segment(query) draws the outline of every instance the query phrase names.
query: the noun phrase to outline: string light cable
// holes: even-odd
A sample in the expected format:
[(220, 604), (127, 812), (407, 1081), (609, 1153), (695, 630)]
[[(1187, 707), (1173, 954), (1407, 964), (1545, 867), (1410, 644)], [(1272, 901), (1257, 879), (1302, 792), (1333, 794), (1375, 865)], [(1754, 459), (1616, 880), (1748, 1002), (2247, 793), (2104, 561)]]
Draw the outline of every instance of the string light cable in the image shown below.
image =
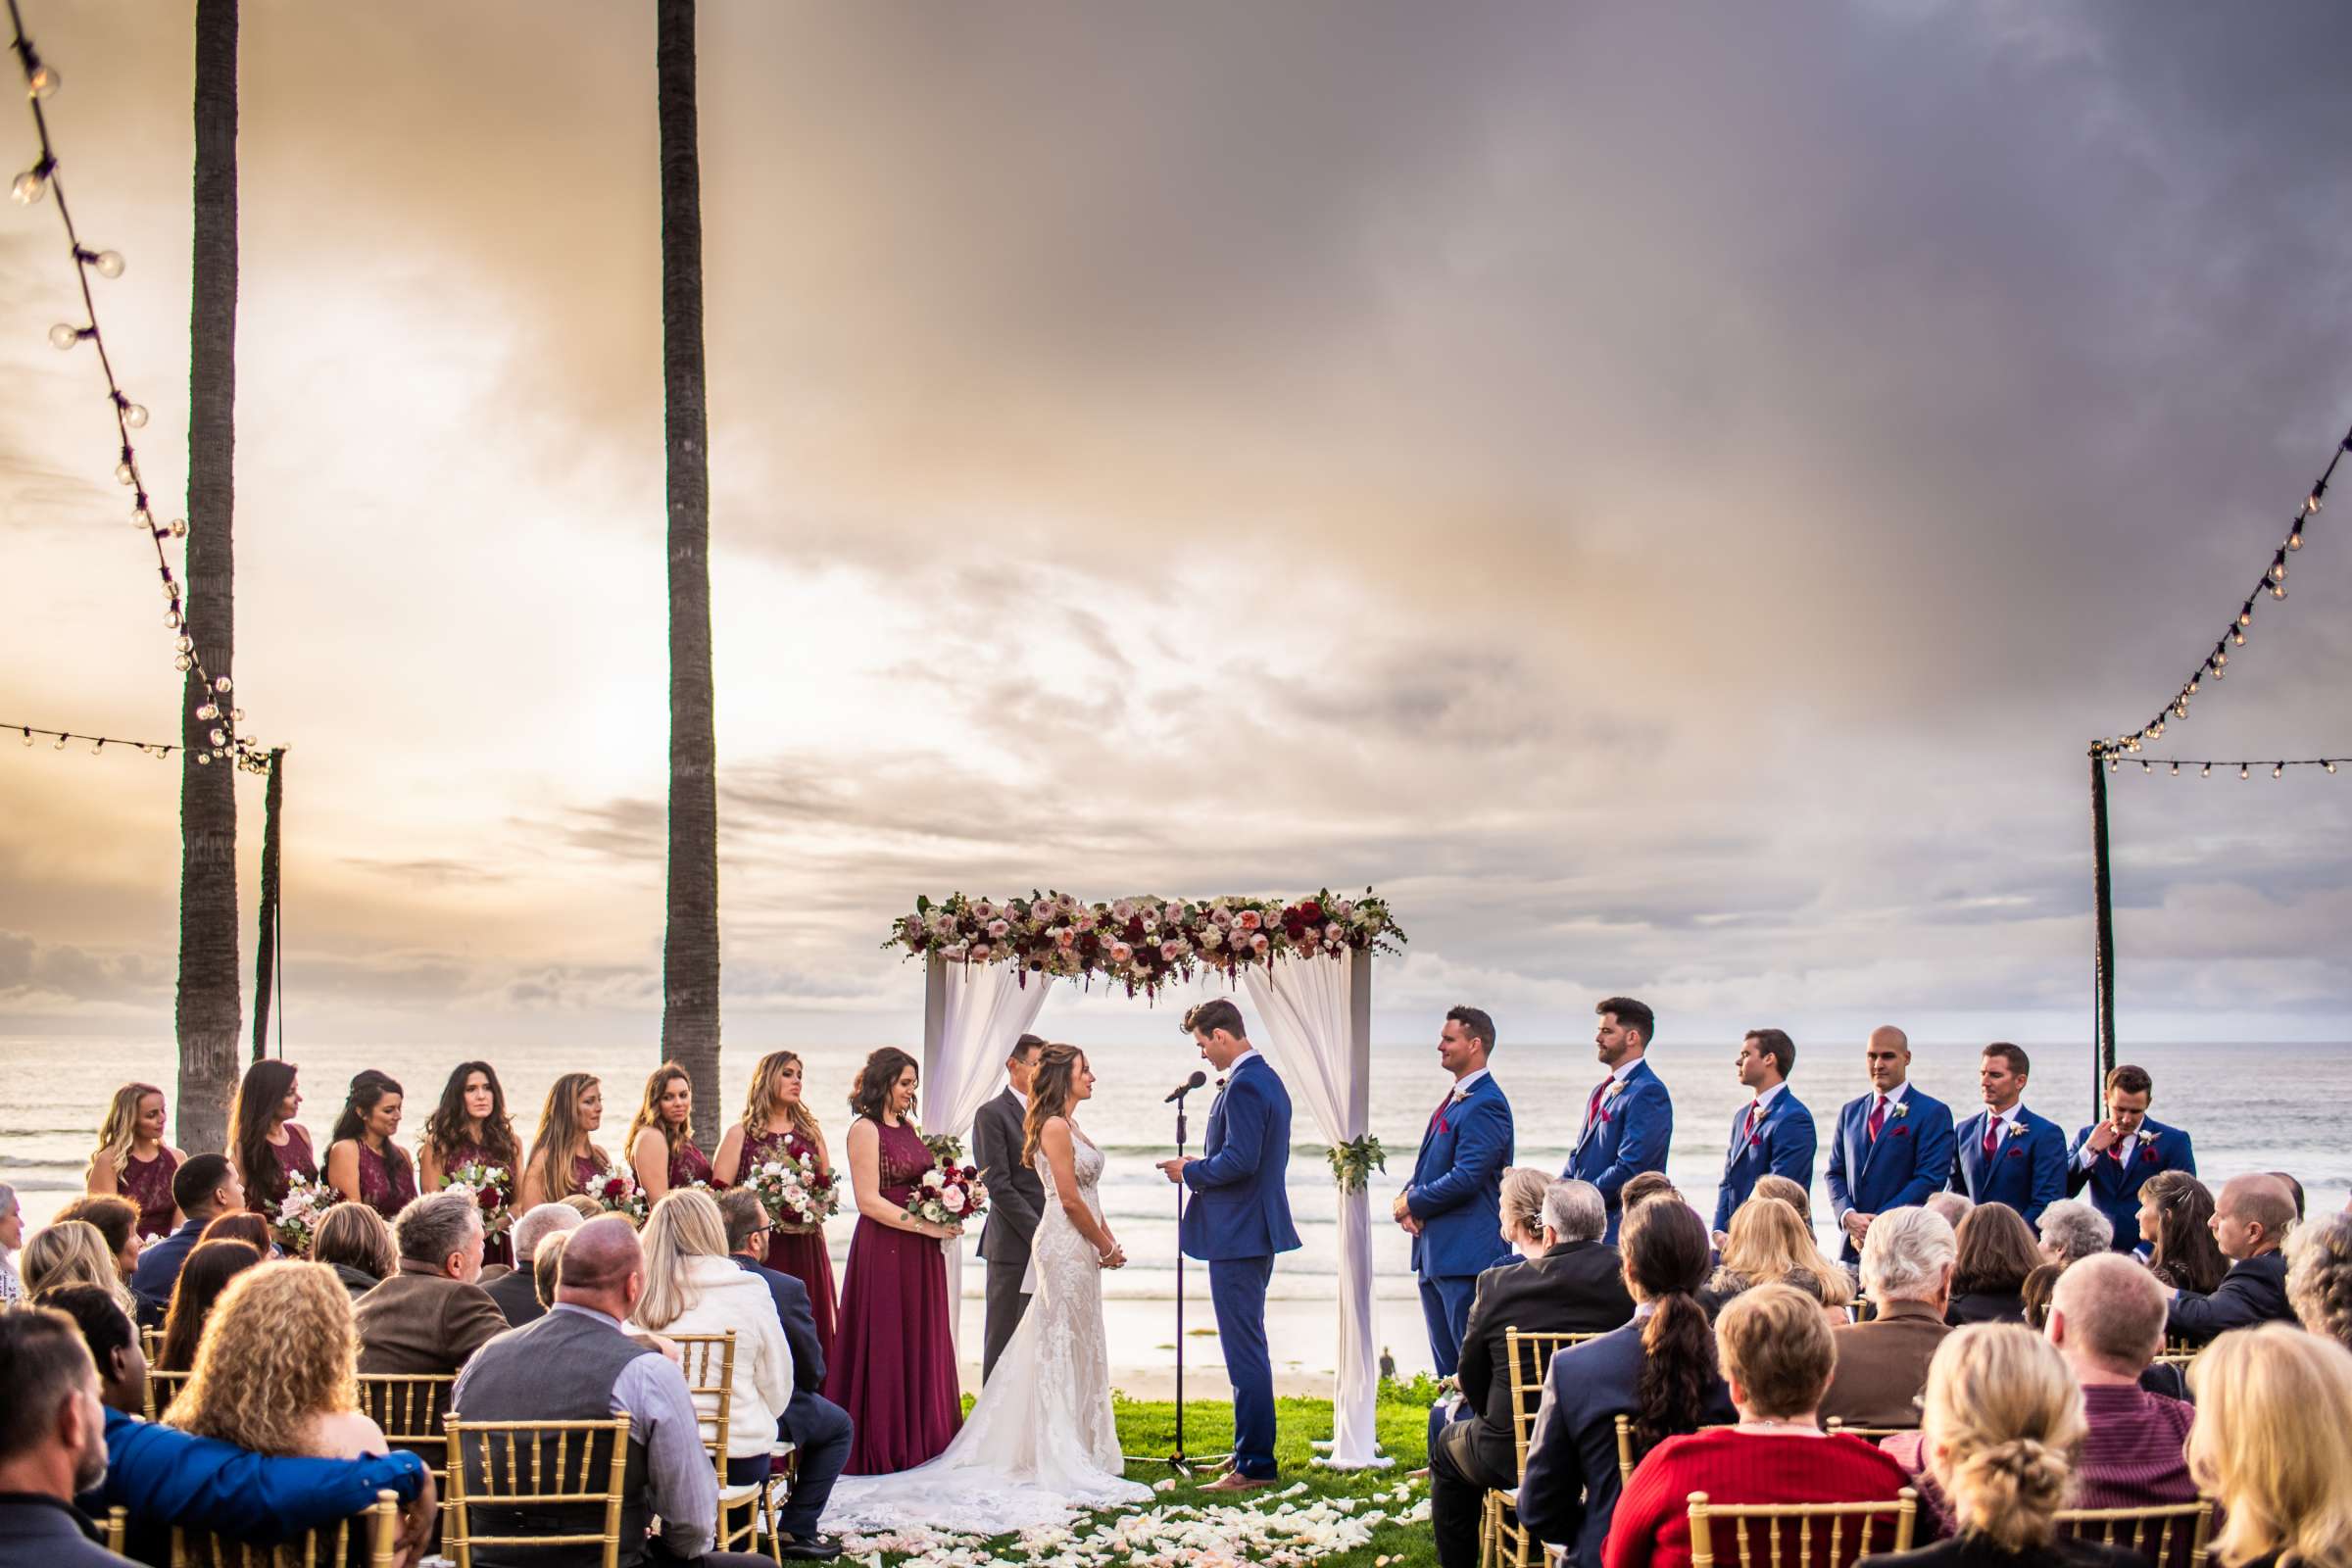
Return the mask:
[(8, 723), (0, 725), (0, 733), (13, 732), (21, 736), (23, 747), (31, 748), (40, 740), (52, 741), (51, 750), (62, 751), (72, 742), (89, 742), (92, 755), (101, 754), (106, 747), (126, 748), (161, 759), (167, 758), (174, 751), (183, 749), (176, 743), (159, 743), (132, 741), (123, 738), (50, 729), (39, 726)]
[[(2287, 591), (2288, 558), (2303, 549), (2305, 533), (2321, 511), (2328, 489), (2345, 451), (2352, 451), (2352, 431), (2348, 431), (2332, 452), (2327, 466), (2297, 509), (2286, 535), (2232, 620), (2193, 671), (2156, 716), (2132, 732), (2092, 742), (2091, 756), (2106, 759), (2112, 772), (2128, 755), (2139, 754), (2146, 742), (2163, 737), (2169, 723), (2186, 718), (2191, 701), (2206, 680), (2225, 679), (2231, 647), (2243, 648), (2262, 600), (2284, 601)], [(2304, 761), (2272, 763), (2276, 767), (2317, 765), (2333, 772), (2335, 762), (2348, 759), (2317, 759)], [(2185, 765), (2209, 766), (2203, 760)], [(2215, 764), (2209, 765), (2263, 765), (2258, 763)]]
[[(2253, 769), (2268, 769), (2272, 778), (2281, 778), (2288, 768), (2318, 768), (2330, 775), (2335, 774), (2340, 766), (2352, 767), (2352, 753), (2337, 757), (2271, 760), (2229, 760), (2157, 758), (2151, 759), (2134, 758), (2144, 775), (2163, 769), (2169, 777), (2181, 777), (2183, 768), (2196, 769), (2194, 777), (2210, 778), (2216, 768), (2235, 770), (2239, 779), (2251, 778)], [(2109, 760), (2110, 771), (2115, 770), (2124, 759), (2111, 757)]]
[[(120, 460), (114, 477), (132, 491), (131, 525), (147, 536), (153, 548), (166, 608), (165, 624), (174, 635), (174, 668), (195, 675), (202, 698), (195, 716), (208, 724), (209, 747), (196, 750), (197, 762), (227, 761), (249, 772), (267, 773), (270, 751), (235, 728), (244, 720), (243, 709), (231, 706), (232, 679), (209, 673), (188, 624), (181, 578), (174, 572), (164, 541), (185, 538), (189, 525), (183, 517), (157, 522), (130, 433), (148, 424), (148, 410), (125, 395), (117, 377), (100, 324), (91, 278), (115, 279), (125, 270), (121, 253), (85, 247), (71, 213), (43, 103), (63, 85), (59, 72), (42, 60), (24, 30), (18, 0), (6, 1), (38, 145), (37, 161), (13, 180), (11, 197), (25, 208), (52, 199), (65, 230), (84, 310), (83, 324), (62, 321), (49, 328), (49, 342), (63, 353), (88, 342), (104, 375), (119, 439)], [(55, 735), (59, 732), (18, 727), (20, 732)], [(106, 742), (106, 737), (74, 735), (69, 738)]]

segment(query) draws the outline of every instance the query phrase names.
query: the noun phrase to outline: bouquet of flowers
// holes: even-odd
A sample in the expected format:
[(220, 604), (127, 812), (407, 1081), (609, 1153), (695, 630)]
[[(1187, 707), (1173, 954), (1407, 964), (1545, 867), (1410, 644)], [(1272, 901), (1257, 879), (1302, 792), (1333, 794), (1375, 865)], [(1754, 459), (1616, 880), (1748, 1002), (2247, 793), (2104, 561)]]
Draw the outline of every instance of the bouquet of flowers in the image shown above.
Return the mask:
[(773, 1225), (795, 1235), (814, 1232), (841, 1207), (839, 1187), (831, 1173), (820, 1170), (814, 1160), (784, 1153), (752, 1169), (745, 1179)]
[(287, 1193), (275, 1206), (271, 1219), (271, 1229), (278, 1244), (289, 1256), (307, 1256), (313, 1238), (325, 1211), (342, 1200), (341, 1194), (319, 1178), (289, 1174)]
[(592, 1178), (583, 1190), (588, 1197), (600, 1203), (604, 1212), (624, 1214), (640, 1226), (648, 1216), (650, 1207), (644, 1191), (627, 1168), (623, 1166), (600, 1173)]
[(480, 1209), (485, 1236), (494, 1238), (506, 1232), (512, 1224), (512, 1174), (506, 1166), (477, 1161), (462, 1165), (452, 1172), (444, 1190), (463, 1193), (474, 1199)]
[(925, 1136), (923, 1140), (935, 1157), (935, 1166), (922, 1174), (907, 1209), (922, 1221), (945, 1226), (960, 1226), (985, 1215), (987, 1208), (986, 1194), (977, 1168), (963, 1162), (964, 1152), (961, 1141), (950, 1135)]

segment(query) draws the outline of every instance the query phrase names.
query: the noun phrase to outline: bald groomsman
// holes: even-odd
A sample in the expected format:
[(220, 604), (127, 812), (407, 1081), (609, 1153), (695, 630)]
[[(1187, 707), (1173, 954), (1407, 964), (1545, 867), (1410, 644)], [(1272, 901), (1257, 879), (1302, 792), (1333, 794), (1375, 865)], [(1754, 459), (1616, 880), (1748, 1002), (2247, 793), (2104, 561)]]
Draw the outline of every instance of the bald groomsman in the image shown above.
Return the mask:
[(1622, 1219), (1621, 1194), (1627, 1182), (1643, 1171), (1664, 1172), (1672, 1137), (1673, 1111), (1668, 1089), (1643, 1059), (1654, 1031), (1653, 1010), (1636, 999), (1617, 997), (1597, 1003), (1596, 1054), (1609, 1073), (1589, 1096), (1583, 1127), (1564, 1177), (1590, 1182), (1601, 1192), (1608, 1216), (1604, 1241), (1616, 1244)]
[(1811, 1191), (1818, 1137), (1811, 1111), (1788, 1089), (1787, 1080), (1793, 1067), (1795, 1048), (1788, 1034), (1777, 1028), (1748, 1030), (1736, 1060), (1736, 1075), (1754, 1097), (1734, 1118), (1713, 1227), (1718, 1234), (1727, 1231), (1732, 1214), (1749, 1198), (1759, 1177), (1777, 1173)]
[(2030, 1071), (2028, 1053), (2012, 1043), (1994, 1043), (1984, 1049), (1980, 1069), (1981, 1092), (1986, 1108), (1965, 1119), (1955, 1130), (1956, 1159), (1949, 1190), (1966, 1194), (1975, 1203), (2000, 1202), (2019, 1212), (2030, 1226), (2037, 1226), (2043, 1209), (2066, 1196), (2066, 1143), (2058, 1125), (2030, 1111), (2022, 1102)]
[(1842, 1259), (1858, 1263), (1864, 1238), (1877, 1215), (1897, 1208), (1923, 1205), (1930, 1195), (1946, 1188), (1955, 1149), (1950, 1108), (1908, 1083), (1911, 1053), (1904, 1031), (1888, 1025), (1873, 1030), (1866, 1047), (1866, 1066), (1873, 1089), (1842, 1106), (1824, 1183), (1843, 1238)]

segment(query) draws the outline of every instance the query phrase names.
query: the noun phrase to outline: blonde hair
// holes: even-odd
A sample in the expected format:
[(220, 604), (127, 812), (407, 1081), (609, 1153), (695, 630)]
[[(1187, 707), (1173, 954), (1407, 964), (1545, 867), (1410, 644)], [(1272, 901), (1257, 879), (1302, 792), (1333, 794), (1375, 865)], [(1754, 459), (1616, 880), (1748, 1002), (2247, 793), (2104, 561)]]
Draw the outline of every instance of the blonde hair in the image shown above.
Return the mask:
[(2218, 1562), (2233, 1565), (2275, 1552), (2298, 1568), (2343, 1568), (2352, 1563), (2352, 1494), (2343, 1479), (2352, 1473), (2352, 1353), (2335, 1341), (2281, 1323), (2222, 1335), (2192, 1362), (2189, 1379), (2198, 1408), (2186, 1450), (2190, 1472), (2200, 1491), (2215, 1497), (2225, 1520), (2211, 1546)]
[[(741, 1122), (748, 1145), (765, 1134), (771, 1110), (780, 1098), (778, 1088), (785, 1068), (802, 1063), (802, 1057), (789, 1051), (775, 1051), (760, 1057), (751, 1079)], [(814, 1150), (819, 1166), (827, 1166), (825, 1144), (817, 1118), (808, 1104), (805, 1084), (802, 1098), (787, 1106), (788, 1121)]]
[(605, 1211), (601, 1203), (584, 1194), (575, 1193), (554, 1200), (573, 1209), (587, 1219), (599, 1218)]
[(699, 1256), (727, 1257), (726, 1226), (718, 1204), (707, 1192), (685, 1187), (671, 1191), (656, 1203), (642, 1231), (645, 1290), (632, 1314), (637, 1325), (659, 1332), (699, 1303), (700, 1292), (686, 1278), (688, 1259)]
[(1499, 1206), (1502, 1219), (1506, 1227), (1515, 1225), (1519, 1233), (1541, 1244), (1545, 1228), (1545, 1199), (1554, 1178), (1548, 1170), (1514, 1166), (1503, 1171), (1499, 1191)]
[(676, 1061), (664, 1061), (648, 1079), (640, 1104), (628, 1128), (622, 1146), (625, 1155), (633, 1155), (640, 1135), (649, 1128), (658, 1129), (662, 1135), (666, 1153), (673, 1153), (680, 1145), (694, 1146), (691, 1120), (674, 1134), (669, 1122), (662, 1116), (660, 1102), (671, 1081), (683, 1079), (692, 1093), (692, 1077), (686, 1068)]
[(314, 1263), (277, 1260), (247, 1269), (229, 1283), (207, 1321), (190, 1379), (163, 1416), (164, 1423), (195, 1435), (219, 1439), (267, 1456), (297, 1456), (312, 1452), (315, 1419), (355, 1408), (358, 1340), (351, 1297), (329, 1267)]
[(1932, 1360), (1923, 1400), (1923, 1435), (1929, 1472), (1947, 1494), (1959, 1532), (1983, 1537), (2012, 1554), (2049, 1543), (2072, 1477), (2073, 1458), (2087, 1433), (2082, 1394), (2064, 1358), (2046, 1339), (2020, 1324), (1979, 1324), (1962, 1328), (1945, 1339)]
[(136, 1141), (140, 1102), (149, 1095), (163, 1096), (160, 1087), (131, 1081), (122, 1085), (115, 1093), (98, 1132), (98, 1147), (90, 1162), (93, 1172), (101, 1160), (111, 1165), (119, 1182)]
[(1740, 1205), (1730, 1219), (1721, 1259), (1722, 1269), (1751, 1285), (1789, 1283), (1791, 1275), (1803, 1273), (1813, 1278), (1821, 1304), (1841, 1307), (1850, 1303), (1854, 1295), (1852, 1281), (1843, 1268), (1823, 1257), (1808, 1226), (1794, 1206), (1776, 1197), (1756, 1195)]
[(1748, 1411), (1763, 1419), (1789, 1419), (1816, 1411), (1835, 1372), (1837, 1348), (1818, 1301), (1795, 1287), (1766, 1283), (1743, 1293), (1723, 1307), (1715, 1329), (1722, 1375), (1739, 1385)]
[(579, 1125), (578, 1101), (587, 1090), (601, 1082), (595, 1073), (575, 1072), (560, 1075), (550, 1088), (524, 1168), (540, 1171), (546, 1200), (561, 1200), (579, 1191), (573, 1177), (574, 1147), (581, 1144), (600, 1171), (609, 1168), (609, 1159)]
[(128, 1311), (135, 1305), (123, 1285), (114, 1251), (99, 1229), (84, 1219), (64, 1219), (43, 1228), (28, 1239), (18, 1259), (22, 1287), (27, 1299), (47, 1291), (76, 1286), (99, 1288)]
[(1758, 1177), (1751, 1191), (1751, 1198), (1773, 1198), (1788, 1202), (1809, 1226), (1811, 1221), (1810, 1195), (1804, 1186), (1788, 1177), (1772, 1173)]

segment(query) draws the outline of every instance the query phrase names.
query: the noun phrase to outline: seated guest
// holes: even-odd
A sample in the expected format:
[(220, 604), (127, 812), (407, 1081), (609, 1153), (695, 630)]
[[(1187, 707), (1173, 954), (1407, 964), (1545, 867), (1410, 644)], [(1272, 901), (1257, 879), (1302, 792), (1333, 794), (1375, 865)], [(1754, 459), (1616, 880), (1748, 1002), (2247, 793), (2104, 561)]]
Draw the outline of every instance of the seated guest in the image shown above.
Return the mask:
[(2069, 1501), (2070, 1456), (2083, 1440), (2082, 1400), (2064, 1360), (2051, 1345), (2019, 1324), (1979, 1324), (1956, 1331), (1937, 1351), (1927, 1387), (1922, 1437), (1930, 1479), (1946, 1504), (1949, 1538), (1918, 1550), (1875, 1554), (1863, 1560), (1874, 1568), (2147, 1568), (2147, 1558), (2132, 1550), (2059, 1534), (2056, 1515)]
[(762, 1282), (769, 1293), (793, 1353), (795, 1389), (782, 1420), (780, 1435), (796, 1445), (797, 1468), (787, 1506), (778, 1512), (777, 1527), (787, 1557), (826, 1561), (839, 1554), (839, 1544), (819, 1533), (820, 1516), (851, 1452), (854, 1431), (849, 1413), (821, 1396), (826, 1364), (807, 1285), (794, 1275), (763, 1266), (771, 1223), (757, 1197), (744, 1188), (730, 1188), (715, 1195), (725, 1224), (731, 1263)]
[(311, 1260), (330, 1268), (355, 1301), (396, 1271), (397, 1253), (391, 1227), (372, 1206), (345, 1201), (327, 1209), (317, 1228), (310, 1250)]
[(1773, 1174), (1758, 1178), (1750, 1196), (1774, 1198), (1790, 1204), (1809, 1228), (1812, 1220), (1809, 1192), (1805, 1187), (1788, 1177)]
[(1948, 1190), (1930, 1195), (1923, 1206), (1943, 1218), (1954, 1228), (1956, 1234), (1969, 1213), (1977, 1206), (1975, 1200), (1965, 1194)]
[[(635, 1326), (664, 1336), (735, 1334), (727, 1468), (730, 1487), (764, 1482), (778, 1425), (795, 1388), (791, 1349), (765, 1285), (737, 1268), (728, 1256), (725, 1222), (709, 1193), (681, 1186), (655, 1202), (642, 1236), (645, 1287), (632, 1318)], [(715, 1413), (716, 1395), (695, 1396), (704, 1410)]]
[(2188, 1376), (2199, 1404), (2187, 1453), (2190, 1475), (2217, 1505), (2217, 1532), (2211, 1544), (2212, 1559), (2228, 1568), (2348, 1568), (2352, 1560), (2352, 1353), (2333, 1341), (2281, 1324), (2266, 1324), (2248, 1332), (2226, 1334), (2196, 1359)]
[[(1619, 1414), (1631, 1418), (1635, 1453), (1644, 1454), (1671, 1436), (1733, 1417), (1729, 1391), (1717, 1369), (1717, 1343), (1694, 1295), (1708, 1273), (1710, 1245), (1706, 1226), (1688, 1204), (1672, 1202), (1642, 1202), (1625, 1209), (1621, 1241), (1625, 1283), (1637, 1308), (1634, 1323), (1556, 1353), (1548, 1370), (1519, 1493), (1518, 1518), (1535, 1539), (1568, 1548), (1570, 1562), (1581, 1568), (1598, 1568), (1621, 1487), (1614, 1423)], [(1462, 1562), (1463, 1522), (1456, 1512), (1439, 1515), (1433, 1489), (1433, 1517), (1441, 1563), (1452, 1568)], [(1470, 1558), (1476, 1558), (1476, 1513), (1467, 1524)]]
[(96, 1225), (83, 1220), (68, 1219), (51, 1224), (31, 1236), (19, 1260), (24, 1296), (33, 1301), (46, 1290), (84, 1285), (109, 1291), (129, 1310), (135, 1303), (119, 1271), (117, 1256)]
[(1503, 1235), (1523, 1256), (1478, 1275), (1456, 1373), (1467, 1417), (1438, 1428), (1430, 1453), (1432, 1515), (1446, 1568), (1476, 1561), (1478, 1515), (1485, 1490), (1516, 1487), (1515, 1408), (1506, 1338), (1509, 1329), (1544, 1333), (1600, 1333), (1626, 1326), (1636, 1314), (1619, 1250), (1601, 1241), (1607, 1219), (1599, 1189), (1582, 1180), (1554, 1179), (1542, 1170), (1516, 1166), (1503, 1174), (1499, 1197)]
[(2043, 1259), (2065, 1266), (2110, 1249), (2113, 1238), (2113, 1227), (2107, 1215), (2087, 1201), (2066, 1199), (2045, 1207), (2037, 1228)]
[(202, 1234), (202, 1240), (231, 1240), (242, 1241), (254, 1247), (266, 1258), (279, 1254), (274, 1232), (265, 1215), (249, 1210), (243, 1212), (221, 1214), (207, 1224)]
[(2051, 1300), (2057, 1281), (2063, 1276), (2065, 1270), (2060, 1264), (2041, 1262), (2028, 1275), (2020, 1290), (2020, 1298), (2027, 1326), (2040, 1333), (2046, 1327)]
[(2352, 1348), (2352, 1218), (2338, 1214), (2307, 1227), (2298, 1232), (2286, 1284), (2290, 1303), (2303, 1328)]
[(110, 1195), (86, 1196), (70, 1202), (58, 1211), (57, 1221), (81, 1220), (97, 1228), (115, 1258), (117, 1271), (127, 1293), (143, 1243), (138, 1205), (126, 1199)]
[(359, 1371), (371, 1374), (444, 1375), (456, 1372), (473, 1352), (508, 1326), (497, 1304), (475, 1281), (480, 1271), (484, 1243), (479, 1206), (465, 1194), (442, 1192), (415, 1200), (401, 1211), (393, 1229), (399, 1257), (395, 1273), (361, 1298), (356, 1308), (360, 1339)]
[(1731, 1298), (1759, 1284), (1777, 1283), (1802, 1290), (1822, 1302), (1829, 1322), (1843, 1324), (1855, 1293), (1851, 1278), (1842, 1267), (1822, 1255), (1808, 1225), (1788, 1203), (1759, 1191), (1734, 1212), (1722, 1246), (1721, 1263), (1697, 1298), (1712, 1319)]
[(229, 1159), (220, 1154), (196, 1154), (181, 1163), (172, 1175), (173, 1200), (186, 1219), (174, 1232), (144, 1248), (132, 1279), (132, 1290), (138, 1300), (141, 1327), (160, 1326), (183, 1261), (201, 1239), (205, 1226), (221, 1213), (242, 1210), (246, 1199)]
[(542, 1203), (525, 1212), (514, 1225), (511, 1238), (517, 1262), (514, 1269), (483, 1285), (510, 1326), (518, 1327), (535, 1320), (544, 1313), (532, 1267), (536, 1251), (546, 1239), (566, 1233), (584, 1223), (586, 1218), (567, 1203)]
[(1907, 1207), (1880, 1213), (1869, 1228), (1861, 1254), (1861, 1285), (1877, 1308), (1873, 1320), (1835, 1329), (1836, 1370), (1821, 1408), (1824, 1417), (1838, 1417), (1847, 1426), (1906, 1428), (1919, 1424), (1918, 1396), (1924, 1389), (1929, 1365), (1949, 1329), (1945, 1321), (1956, 1253), (1953, 1231), (1941, 1218), (1923, 1208)]
[(2001, 1202), (1979, 1203), (1957, 1228), (1952, 1298), (1945, 1321), (1955, 1327), (1976, 1322), (2024, 1322), (2022, 1291), (2026, 1278), (2043, 1262), (2034, 1235), (2018, 1211)]
[(0, 1182), (0, 1312), (21, 1304), (23, 1295), (22, 1282), (15, 1263), (15, 1256), (23, 1244), (23, 1221), (22, 1206), (13, 1187)]
[(2294, 1321), (2285, 1294), (2286, 1260), (2279, 1248), (2293, 1222), (2292, 1197), (2278, 1179), (2265, 1175), (2239, 1176), (2225, 1184), (2216, 1205), (2214, 1232), (2222, 1252), (2232, 1264), (2221, 1285), (2210, 1294), (2174, 1290), (2170, 1311), (2170, 1333), (2190, 1344), (2203, 1345), (2225, 1332), (2269, 1321)]
[(2212, 1234), (2215, 1203), (2211, 1192), (2196, 1177), (2184, 1171), (2167, 1170), (2149, 1179), (2139, 1191), (2138, 1230), (2141, 1240), (2150, 1246), (2149, 1266), (2160, 1282), (2168, 1287), (2209, 1295), (2219, 1288), (2230, 1267)]
[(405, 1503), (402, 1550), (420, 1546), (433, 1515), (433, 1480), (422, 1459), (407, 1452), (354, 1460), (261, 1456), (228, 1444), (141, 1420), (147, 1366), (134, 1326), (107, 1295), (89, 1287), (55, 1292), (46, 1304), (74, 1318), (98, 1369), (109, 1465), (102, 1490), (84, 1495), (80, 1506), (94, 1518), (119, 1505), (130, 1513), (129, 1554), (159, 1565), (169, 1563), (169, 1529), (176, 1525), (233, 1537), (272, 1539), (350, 1517), (375, 1501), (377, 1491), (393, 1490)]
[(72, 1318), (44, 1308), (31, 1307), (0, 1313), (0, 1385), (9, 1395), (5, 1418), (0, 1418), (0, 1568), (104, 1568), (128, 1561), (102, 1547), (94, 1525), (74, 1506), (75, 1497), (98, 1487), (109, 1463), (95, 1368)]
[(558, 1200), (581, 1215), (584, 1220), (600, 1217), (606, 1212), (601, 1202), (583, 1194), (575, 1193)]
[[(610, 1216), (591, 1220), (566, 1238), (556, 1305), (540, 1320), (498, 1336), (467, 1362), (455, 1387), (455, 1412), (468, 1421), (583, 1421), (628, 1414), (631, 1493), (623, 1501), (618, 1561), (625, 1568), (641, 1563), (704, 1562), (711, 1568), (760, 1568), (765, 1557), (710, 1551), (717, 1506), (717, 1482), (684, 1377), (674, 1363), (627, 1336), (621, 1327), (639, 1305), (646, 1280), (638, 1236), (624, 1220)], [(476, 1508), (475, 1530), (487, 1534), (604, 1533), (602, 1503), (584, 1507)], [(473, 1553), (480, 1568), (513, 1568), (532, 1561), (527, 1549), (482, 1547)], [(659, 1537), (648, 1536), (649, 1521), (657, 1515), (662, 1523)]]
[(2145, 1391), (2139, 1382), (2164, 1345), (2166, 1312), (2163, 1289), (2143, 1267), (2122, 1254), (2111, 1252), (2069, 1268), (2056, 1285), (2046, 1336), (2067, 1361), (2082, 1391), (2088, 1434), (2075, 1461), (2076, 1490), (2069, 1506), (2086, 1508), (2149, 1507), (2193, 1500), (2197, 1491), (2186, 1470), (2182, 1447), (2197, 1411), (2185, 1401)]
[(1620, 1192), (1621, 1213), (1637, 1204), (1661, 1197), (1672, 1198), (1680, 1201), (1682, 1196), (1668, 1176), (1662, 1171), (1642, 1171), (1629, 1178)]
[(202, 1241), (187, 1256), (175, 1282), (154, 1365), (165, 1371), (191, 1371), (207, 1322), (219, 1299), (237, 1275), (264, 1262), (264, 1255), (244, 1241)]
[(560, 1282), (561, 1258), (570, 1233), (559, 1232), (544, 1238), (538, 1245), (532, 1260), (532, 1275), (536, 1299), (542, 1316), (555, 1304)]
[[(1829, 1327), (1815, 1299), (1792, 1287), (1764, 1284), (1728, 1302), (1714, 1330), (1719, 1356), (1740, 1420), (1735, 1428), (1668, 1438), (1640, 1461), (1617, 1504), (1600, 1559), (1605, 1568), (1687, 1568), (1692, 1557), (1687, 1497), (1700, 1490), (1724, 1505), (1894, 1500), (1909, 1482), (1897, 1462), (1859, 1438), (1823, 1432), (1817, 1414), (1838, 1354), (1833, 1336), (1853, 1331)], [(1944, 1223), (1922, 1209), (1895, 1209), (1877, 1216), (1865, 1241), (1864, 1259), (1892, 1217), (1915, 1213), (1940, 1227)]]
[(2290, 1173), (2279, 1171), (2267, 1173), (2287, 1189), (2292, 1198), (2295, 1223), (2300, 1224), (2306, 1217), (2306, 1193), (2300, 1181)]

